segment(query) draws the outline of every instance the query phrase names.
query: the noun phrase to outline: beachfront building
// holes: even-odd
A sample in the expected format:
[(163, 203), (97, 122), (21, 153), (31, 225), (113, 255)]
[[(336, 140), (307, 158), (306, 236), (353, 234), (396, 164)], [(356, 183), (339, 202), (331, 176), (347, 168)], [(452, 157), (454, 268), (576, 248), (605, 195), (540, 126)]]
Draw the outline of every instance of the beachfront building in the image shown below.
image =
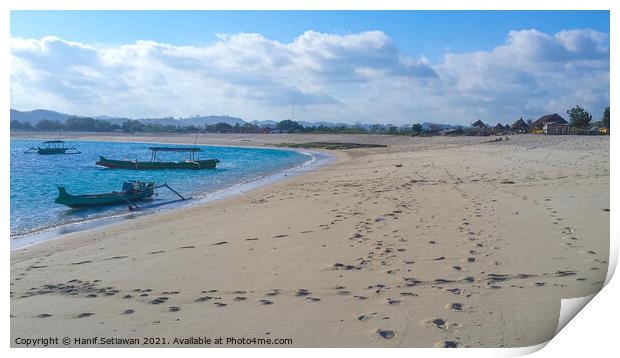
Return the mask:
[[(566, 120), (556, 113), (550, 114), (542, 116), (537, 120), (533, 122), (531, 126), (534, 132), (539, 133), (551, 134), (552, 133), (547, 133), (545, 129), (545, 125), (548, 125), (552, 132), (555, 131), (555, 127), (561, 128), (563, 132), (563, 126), (566, 126), (566, 133), (562, 133), (567, 135), (568, 131), (568, 127), (569, 123)], [(557, 134), (556, 132), (552, 134)]]
[(544, 123), (543, 126), (543, 132), (544, 134), (555, 135), (562, 135), (569, 134), (569, 129), (570, 127), (568, 123)]
[(522, 117), (521, 118), (514, 122), (511, 126), (511, 130), (517, 133), (526, 133), (530, 131), (530, 126), (524, 121)]
[(501, 123), (497, 123), (497, 124), (493, 129), (493, 133), (498, 134), (502, 134), (506, 131), (504, 127)]
[(490, 135), (492, 131), (492, 129), (486, 124), (479, 119), (478, 120), (472, 123), (471, 126), (475, 135)]
[(485, 129), (489, 127), (483, 122), (479, 119), (478, 120), (472, 123), (471, 126), (472, 127), (474, 128)]

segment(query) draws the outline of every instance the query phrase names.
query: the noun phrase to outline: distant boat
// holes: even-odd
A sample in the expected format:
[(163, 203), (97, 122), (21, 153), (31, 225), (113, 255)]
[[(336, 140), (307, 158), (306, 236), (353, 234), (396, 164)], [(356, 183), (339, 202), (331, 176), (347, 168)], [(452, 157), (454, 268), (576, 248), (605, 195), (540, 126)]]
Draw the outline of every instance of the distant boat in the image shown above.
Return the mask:
[[(214, 169), (220, 161), (217, 159), (196, 159), (196, 153), (203, 151), (197, 147), (150, 147), (151, 153), (151, 161), (112, 160), (101, 156), (99, 160), (95, 164), (109, 168), (120, 169), (148, 170), (155, 169), (192, 169), (196, 170), (203, 169)], [(179, 152), (186, 153), (187, 157), (182, 161), (162, 161), (157, 154), (160, 152)]]
[(80, 154), (80, 151), (74, 147), (66, 147), (64, 141), (58, 140), (47, 141), (43, 142), (43, 147), (32, 147), (25, 151), (26, 154), (33, 153), (35, 152), (41, 155), (66, 154)]
[(98, 194), (74, 195), (69, 194), (64, 187), (58, 187), (59, 195), (54, 202), (56, 203), (68, 206), (72, 208), (79, 208), (101, 206), (119, 204), (128, 204), (135, 207), (134, 201), (149, 199), (154, 193), (155, 184), (152, 182), (146, 183), (138, 181), (128, 181), (123, 183), (121, 192), (113, 192)]

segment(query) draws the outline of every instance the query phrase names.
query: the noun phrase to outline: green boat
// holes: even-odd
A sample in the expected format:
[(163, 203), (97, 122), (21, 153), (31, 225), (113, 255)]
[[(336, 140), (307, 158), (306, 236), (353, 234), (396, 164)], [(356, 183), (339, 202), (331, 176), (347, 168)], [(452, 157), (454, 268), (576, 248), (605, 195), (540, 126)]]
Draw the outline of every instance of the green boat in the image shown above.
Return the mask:
[[(214, 169), (220, 161), (217, 159), (196, 159), (196, 153), (203, 151), (197, 147), (150, 147), (151, 153), (151, 160), (147, 161), (115, 160), (106, 158), (102, 156), (95, 164), (109, 168), (120, 169), (146, 170), (157, 169), (191, 169), (195, 170), (204, 169)], [(182, 152), (187, 154), (182, 161), (162, 161), (158, 154), (160, 152)]]
[(58, 187), (59, 194), (54, 203), (62, 204), (72, 208), (80, 208), (121, 204), (128, 204), (131, 206), (136, 206), (133, 202), (148, 199), (154, 194), (155, 184), (152, 182), (146, 183), (138, 181), (128, 181), (123, 183), (121, 192), (114, 192), (98, 194), (74, 195), (69, 194), (64, 187)]
[(43, 147), (32, 147), (25, 151), (26, 154), (33, 153), (37, 153), (41, 155), (67, 154), (80, 154), (81, 152), (74, 147), (66, 147), (64, 141), (58, 140), (47, 141), (43, 142)]

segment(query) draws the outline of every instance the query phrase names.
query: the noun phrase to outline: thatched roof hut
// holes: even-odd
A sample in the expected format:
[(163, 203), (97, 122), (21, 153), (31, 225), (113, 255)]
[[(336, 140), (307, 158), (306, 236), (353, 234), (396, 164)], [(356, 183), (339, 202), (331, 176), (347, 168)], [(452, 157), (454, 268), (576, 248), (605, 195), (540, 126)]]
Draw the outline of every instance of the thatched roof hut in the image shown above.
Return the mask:
[(479, 119), (471, 124), (471, 127), (478, 128), (488, 128), (488, 126), (483, 122)]
[(505, 124), (504, 129), (507, 130), (511, 130), (511, 126), (509, 124)]
[(515, 122), (511, 125), (511, 129), (514, 130), (529, 130), (530, 128), (528, 124), (521, 118)]
[(556, 113), (552, 114), (549, 114), (541, 117), (537, 120), (532, 123), (531, 127), (535, 129), (543, 129), (544, 125), (547, 124), (569, 124), (566, 120)]
[(501, 123), (497, 123), (497, 124), (494, 128), (495, 131), (503, 131), (505, 129), (503, 125)]

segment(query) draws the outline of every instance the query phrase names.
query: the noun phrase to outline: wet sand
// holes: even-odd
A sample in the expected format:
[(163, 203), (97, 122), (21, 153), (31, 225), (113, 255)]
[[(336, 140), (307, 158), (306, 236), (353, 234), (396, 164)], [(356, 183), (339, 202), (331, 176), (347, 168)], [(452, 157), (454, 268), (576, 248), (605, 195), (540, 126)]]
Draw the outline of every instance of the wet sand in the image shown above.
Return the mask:
[[(539, 136), (511, 136), (509, 141), (488, 143), (490, 137), (420, 138), (358, 135), (200, 135), (200, 144), (258, 146), (289, 142), (331, 141), (385, 144), (389, 147), (330, 151), (337, 160), (314, 171), (217, 202), (143, 217), (72, 235), (11, 252), (11, 344), (15, 346), (15, 337), (166, 337), (222, 337), (291, 338), (295, 347), (513, 347), (534, 345), (550, 339), (556, 330), (561, 298), (578, 297), (596, 292), (605, 280), (609, 247), (609, 137)], [(193, 143), (195, 136), (127, 136), (79, 134), (75, 139), (148, 141), (163, 143)]]

